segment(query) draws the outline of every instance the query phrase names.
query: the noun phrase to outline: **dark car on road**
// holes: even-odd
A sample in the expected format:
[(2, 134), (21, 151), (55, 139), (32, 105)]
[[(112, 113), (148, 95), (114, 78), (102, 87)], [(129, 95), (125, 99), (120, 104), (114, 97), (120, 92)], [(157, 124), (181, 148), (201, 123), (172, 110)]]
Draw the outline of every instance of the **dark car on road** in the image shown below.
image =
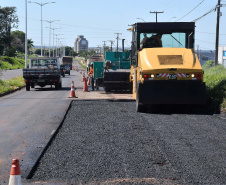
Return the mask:
[(65, 74), (71, 75), (70, 74), (70, 66), (68, 65), (61, 65), (60, 68), (61, 66), (64, 70)]

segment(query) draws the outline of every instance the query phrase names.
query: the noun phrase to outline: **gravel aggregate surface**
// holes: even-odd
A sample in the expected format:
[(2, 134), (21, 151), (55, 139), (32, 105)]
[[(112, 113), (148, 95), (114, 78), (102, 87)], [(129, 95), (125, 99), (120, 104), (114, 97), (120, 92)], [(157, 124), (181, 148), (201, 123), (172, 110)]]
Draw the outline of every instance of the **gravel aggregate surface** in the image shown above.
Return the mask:
[(139, 113), (135, 111), (135, 101), (124, 101), (124, 102), (104, 100), (97, 101), (73, 101), (71, 107), (61, 128), (51, 144), (42, 158), (32, 178), (34, 181), (57, 180), (64, 180), (70, 184), (226, 184), (226, 157), (225, 153), (226, 145), (225, 141), (226, 125), (225, 119), (221, 119), (212, 115), (178, 114), (161, 114)]

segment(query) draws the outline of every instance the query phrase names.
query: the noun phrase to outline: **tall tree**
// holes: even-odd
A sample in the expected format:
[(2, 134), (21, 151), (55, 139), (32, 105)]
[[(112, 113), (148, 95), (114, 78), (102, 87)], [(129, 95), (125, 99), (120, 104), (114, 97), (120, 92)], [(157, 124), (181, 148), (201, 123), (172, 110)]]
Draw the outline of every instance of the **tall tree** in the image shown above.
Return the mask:
[(68, 56), (77, 56), (77, 55), (76, 51), (75, 53), (72, 47), (66, 46), (65, 49), (65, 55)]
[[(17, 30), (12, 32), (11, 31), (12, 43), (11, 41), (11, 46), (16, 48), (17, 51), (24, 53), (25, 51), (25, 33), (22, 31)], [(32, 48), (33, 46), (34, 48), (33, 41), (31, 39), (27, 39), (28, 54), (29, 54)]]
[(12, 37), (10, 33), (12, 28), (17, 28), (19, 20), (16, 14), (16, 7), (0, 7), (0, 55), (2, 55), (4, 50), (6, 55), (12, 55), (12, 51), (13, 53), (15, 49), (13, 48), (11, 48)]
[(11, 33), (12, 40), (11, 45), (12, 47), (16, 47), (16, 50), (20, 52), (24, 52), (25, 50), (25, 33), (21, 31), (17, 30), (12, 32)]

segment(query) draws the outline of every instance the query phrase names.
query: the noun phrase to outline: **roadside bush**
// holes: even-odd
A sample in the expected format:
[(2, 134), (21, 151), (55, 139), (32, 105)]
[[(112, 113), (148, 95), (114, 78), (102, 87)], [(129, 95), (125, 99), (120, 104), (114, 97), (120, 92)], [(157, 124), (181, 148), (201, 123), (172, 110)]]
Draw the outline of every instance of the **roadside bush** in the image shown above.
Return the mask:
[(19, 69), (24, 67), (25, 61), (24, 59), (15, 58), (11, 57), (2, 56), (1, 58), (0, 56), (0, 68), (3, 69)]
[(203, 66), (203, 68), (206, 68), (213, 67), (215, 64), (213, 60), (209, 60), (208, 62), (207, 60)]
[(220, 111), (222, 111), (226, 112), (226, 68), (225, 68), (221, 65), (215, 66), (210, 68), (208, 64), (207, 66), (203, 66), (204, 72), (205, 70), (204, 81), (206, 82), (207, 90), (207, 95), (209, 107), (210, 110), (215, 113), (220, 113)]

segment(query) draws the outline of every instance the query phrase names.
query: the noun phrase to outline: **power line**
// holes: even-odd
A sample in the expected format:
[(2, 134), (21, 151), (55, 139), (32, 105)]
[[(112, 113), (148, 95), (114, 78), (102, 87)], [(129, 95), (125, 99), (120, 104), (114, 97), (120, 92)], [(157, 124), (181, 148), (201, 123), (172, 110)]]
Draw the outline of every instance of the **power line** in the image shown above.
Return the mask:
[(196, 19), (191, 22), (196, 22), (210, 13), (214, 11), (215, 11), (215, 7), (213, 8), (203, 15)]
[(216, 43), (205, 41), (197, 39), (195, 40), (199, 41), (211, 44), (215, 44)]
[(212, 51), (212, 49), (201, 47), (200, 46), (201, 49), (208, 50)]
[[(89, 29), (106, 30), (113, 31), (124, 31), (125, 33), (125, 30), (120, 30), (106, 29), (102, 28), (90, 27), (75, 25), (66, 24), (58, 23), (54, 23), (57, 24), (67, 26), (78, 27), (86, 29), (88, 28)], [(39, 21), (40, 21), (40, 20), (28, 18), (28, 20)], [(24, 19), (26, 19), (24, 17), (20, 16), (18, 17), (20, 17)]]
[(202, 0), (200, 3), (189, 12), (185, 15), (176, 21), (176, 22), (182, 19), (193, 11), (205, 1), (206, 0)]
[(126, 43), (129, 48), (130, 46), (126, 40), (125, 43)]
[[(202, 32), (196, 31), (196, 33), (200, 33), (209, 34), (214, 34), (215, 36), (216, 33)], [(221, 35), (226, 35), (226, 34), (218, 34)]]

